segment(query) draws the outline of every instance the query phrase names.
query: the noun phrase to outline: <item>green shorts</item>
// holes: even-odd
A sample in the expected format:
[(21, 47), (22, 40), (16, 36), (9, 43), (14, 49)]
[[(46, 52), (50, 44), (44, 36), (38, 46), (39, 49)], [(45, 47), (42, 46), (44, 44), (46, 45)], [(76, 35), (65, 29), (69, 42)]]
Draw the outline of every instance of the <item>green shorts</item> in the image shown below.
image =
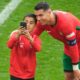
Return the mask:
[[(64, 53), (63, 59), (63, 63), (64, 71), (68, 72), (71, 71), (69, 72), (73, 71), (72, 65), (71, 58), (65, 54)], [(80, 61), (79, 63), (79, 70), (80, 68)]]

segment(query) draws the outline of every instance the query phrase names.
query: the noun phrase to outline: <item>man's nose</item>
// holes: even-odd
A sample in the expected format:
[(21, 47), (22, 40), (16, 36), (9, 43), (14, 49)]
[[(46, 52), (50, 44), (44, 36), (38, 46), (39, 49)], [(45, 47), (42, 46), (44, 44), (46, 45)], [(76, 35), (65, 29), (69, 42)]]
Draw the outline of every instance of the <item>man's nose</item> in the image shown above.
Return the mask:
[(39, 22), (41, 18), (38, 16), (37, 19)]

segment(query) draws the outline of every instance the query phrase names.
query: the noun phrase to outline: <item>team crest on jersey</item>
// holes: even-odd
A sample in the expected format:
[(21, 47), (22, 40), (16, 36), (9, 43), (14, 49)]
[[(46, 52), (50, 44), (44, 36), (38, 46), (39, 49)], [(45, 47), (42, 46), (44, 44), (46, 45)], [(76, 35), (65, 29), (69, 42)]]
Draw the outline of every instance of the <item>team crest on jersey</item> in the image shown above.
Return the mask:
[(22, 41), (20, 44), (20, 48), (23, 48), (24, 44)]

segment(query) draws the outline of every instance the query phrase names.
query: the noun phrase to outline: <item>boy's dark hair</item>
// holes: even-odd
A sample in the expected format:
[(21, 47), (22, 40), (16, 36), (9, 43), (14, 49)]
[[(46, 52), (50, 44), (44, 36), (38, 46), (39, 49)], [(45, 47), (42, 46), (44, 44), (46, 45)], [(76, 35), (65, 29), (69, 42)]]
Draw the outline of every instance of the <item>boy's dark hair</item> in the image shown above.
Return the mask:
[(24, 15), (23, 21), (26, 17), (32, 17), (34, 20), (36, 24), (37, 20), (37, 19), (35, 14), (31, 13), (29, 15), (28, 13), (25, 17)]
[(46, 10), (50, 8), (47, 2), (39, 2), (35, 7), (34, 9), (36, 10), (40, 10), (41, 9)]

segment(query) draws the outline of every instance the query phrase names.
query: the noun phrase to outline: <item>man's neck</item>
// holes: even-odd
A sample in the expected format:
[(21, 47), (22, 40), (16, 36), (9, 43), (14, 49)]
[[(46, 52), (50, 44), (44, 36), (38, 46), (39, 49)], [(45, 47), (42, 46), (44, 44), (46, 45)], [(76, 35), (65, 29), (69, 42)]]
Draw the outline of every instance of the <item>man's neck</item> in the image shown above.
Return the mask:
[(50, 23), (51, 26), (55, 26), (57, 23), (57, 18), (56, 14), (52, 12), (51, 14)]

